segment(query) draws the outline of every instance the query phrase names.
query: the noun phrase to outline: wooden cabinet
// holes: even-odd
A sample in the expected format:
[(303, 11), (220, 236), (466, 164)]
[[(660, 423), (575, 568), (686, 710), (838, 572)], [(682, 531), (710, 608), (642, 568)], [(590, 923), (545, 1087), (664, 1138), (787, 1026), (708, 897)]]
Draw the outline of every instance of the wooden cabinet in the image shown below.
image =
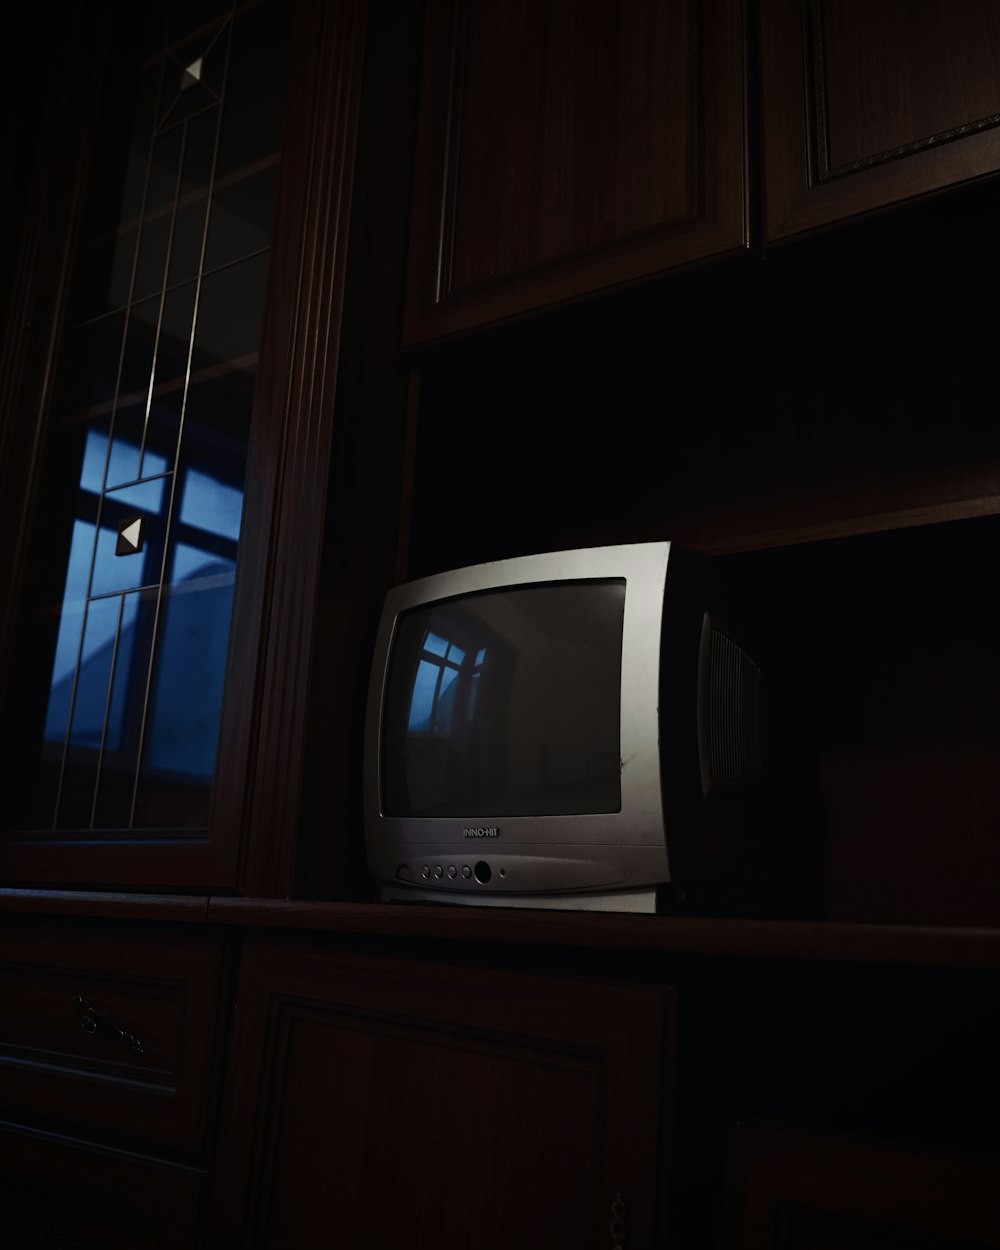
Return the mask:
[[(332, 791), (338, 830), (357, 829), (358, 722), (378, 600), (388, 582), (454, 565), (544, 549), (668, 537), (719, 554), (997, 512), (995, 386), (988, 367), (989, 326), (964, 299), (963, 280), (980, 258), (938, 287), (925, 280), (923, 241), (884, 276), (860, 279), (832, 253), (822, 274), (791, 257), (709, 268), (631, 290), (641, 280), (747, 244), (748, 175), (762, 157), (768, 222), (798, 211), (788, 170), (801, 177), (808, 135), (802, 65), (821, 65), (831, 160), (813, 190), (834, 196), (888, 178), (877, 197), (846, 206), (851, 215), (888, 203), (891, 179), (990, 141), (992, 10), (970, 6), (936, 33), (941, 8), (924, 5), (911, 31), (898, 7), (815, 6), (762, 5), (760, 78), (739, 2), (520, 5), (429, 3), (421, 47), (417, 6), (296, 4), (284, 149), (248, 178), (281, 175), (260, 355), (231, 643), (215, 670), (228, 666), (214, 789), (203, 824), (175, 828), (162, 789), (150, 789), (150, 826), (117, 827), (101, 819), (107, 788), (85, 785), (82, 821), (23, 823), (9, 798), (1, 815), (0, 875), (37, 886), (242, 891), (255, 895), (368, 896), (359, 837), (328, 837)], [(72, 56), (69, 37), (40, 148), (37, 182), (24, 191), (26, 229), (12, 292), (0, 451), (0, 526), (10, 557), (2, 566), (5, 602), (20, 604), (34, 569), (30, 537), (40, 502), (40, 435), (49, 417), (90, 141), (97, 55)], [(15, 791), (45, 709), (20, 683), (35, 653), (34, 626), (11, 613), (0, 624), (0, 671), (10, 723), (0, 748)], [(893, 121), (868, 89), (887, 71), (911, 86)], [(399, 346), (403, 307), (408, 344), (466, 337), (404, 358), (416, 366), (406, 395)], [(410, 162), (415, 164), (409, 280), (403, 281)], [(766, 227), (771, 238), (844, 216), (837, 214)], [(411, 133), (419, 56), (424, 62), (418, 136)], [(89, 782), (102, 749), (91, 741), (82, 752)], [(961, 235), (966, 218), (954, 209), (943, 233)], [(943, 138), (910, 154), (907, 144), (925, 132)], [(567, 301), (576, 305), (546, 318), (525, 315)], [(907, 173), (904, 197), (932, 189)], [(936, 188), (970, 176), (945, 166)], [(764, 100), (757, 151), (751, 106)], [(611, 300), (584, 300), (611, 287), (631, 287)], [(485, 331), (516, 316), (519, 327)]]
[(246, 946), (238, 996), (238, 1021), (228, 1093), (217, 1218), (233, 1245), (285, 1246), (307, 1238), (321, 1225), (345, 1245), (476, 1248), (605, 1246), (611, 1226), (627, 1231), (627, 1245), (652, 1246), (664, 1190), (673, 1058), (672, 997), (666, 990), (507, 974), (490, 969), (341, 954), (277, 941)]
[(5, 1244), (41, 1249), (81, 1247), (103, 1250), (189, 1250), (200, 1244), (207, 1172), (219, 1103), (219, 1081), (227, 1033), (225, 941), (216, 934), (143, 925), (110, 925), (36, 917), (4, 917), (0, 930), (0, 998), (4, 1002), (0, 1044), (0, 1168)]
[[(346, 1244), (455, 1248), (685, 1246), (685, 1250), (792, 1249), (822, 1235), (840, 1250), (918, 1250), (1000, 1246), (994, 1193), (1000, 1177), (992, 1138), (999, 1097), (993, 1071), (1000, 1034), (997, 932), (682, 920), (670, 918), (222, 900), (208, 907), (208, 924), (139, 925), (136, 900), (108, 897), (103, 921), (21, 917), (4, 931), (0, 1154), (5, 1213), (25, 1245), (144, 1246), (287, 1246), (326, 1233)], [(62, 977), (100, 989), (118, 1024), (133, 1023), (143, 1056), (101, 1023), (92, 1033), (58, 1015)], [(195, 985), (212, 964), (215, 943), (241, 949), (238, 979), (224, 977), (211, 1047), (197, 992), (170, 1000), (171, 977)], [(181, 1110), (198, 1101), (195, 1133)], [(141, 1015), (126, 1019), (129, 1000), (141, 1003)]]
[(822, 1133), (801, 1126), (749, 1121), (735, 1123), (732, 1128), (725, 1218), (720, 1250), (797, 1250), (801, 1247), (821, 1246), (826, 1250), (969, 1250), (1000, 1246), (1000, 1216), (995, 1196), (1000, 1188), (1000, 1165), (994, 1160), (970, 1158), (911, 1145)]
[[(49, 915), (0, 929), (0, 1170), (9, 1225), (24, 1244), (149, 1247), (331, 1243), (377, 1247), (665, 1247), (716, 1250), (722, 1203), (726, 1245), (911, 1250), (998, 1246), (988, 1128), (963, 1120), (966, 1105), (994, 1122), (997, 1000), (1000, 652), (990, 578), (1000, 540), (1000, 443), (990, 321), (980, 310), (999, 273), (995, 6), (718, 0), (660, 3), (296, 0), (283, 152), (245, 177), (281, 175), (256, 386), (215, 792), (203, 825), (105, 828), (91, 797), (80, 826), (24, 825), (12, 811), (25, 719), (45, 712), (19, 695), (31, 634), (13, 613), (0, 620), (0, 674), (13, 715), (0, 752), (0, 895)], [(359, 784), (364, 693), (380, 596), (391, 581), (503, 556), (668, 537), (718, 556), (756, 611), (783, 731), (775, 832), (792, 911), (817, 923), (482, 913), (374, 906), (365, 869)], [(42, 510), (41, 471), (91, 143), (100, 32), (71, 4), (44, 8), (77, 21), (38, 66), (51, 70), (33, 182), (0, 205), (24, 231), (0, 256), (11, 279), (0, 398), (0, 599), (20, 604), (35, 574), (30, 536)], [(883, 212), (920, 197), (937, 216)], [(859, 993), (864, 962), (886, 973)], [(861, 216), (866, 223), (783, 245)]]
[(987, 0), (956, 7), (940, 3), (825, 3), (821, 0), (764, 0), (759, 11), (759, 39), (748, 56), (742, 4), (719, 0), (706, 4), (532, 4), (496, 6), (435, 0), (428, 5), (404, 340), (417, 345), (637, 281), (748, 247), (757, 225), (749, 220), (759, 176), (765, 245), (981, 178), (1000, 170), (1000, 94), (994, 69), (1000, 46), (1000, 18)]
[(452, 3), (435, 1), (428, 6), (405, 338), (417, 343), (592, 293), (747, 246), (743, 5), (736, 0), (606, 3)]
[(1000, 49), (1000, 11), (987, 0), (954, 5), (928, 0), (915, 4), (900, 0), (871, 4), (856, 0), (763, 0), (760, 11), (763, 154), (764, 237), (774, 241), (1000, 171), (1000, 85), (995, 68)]

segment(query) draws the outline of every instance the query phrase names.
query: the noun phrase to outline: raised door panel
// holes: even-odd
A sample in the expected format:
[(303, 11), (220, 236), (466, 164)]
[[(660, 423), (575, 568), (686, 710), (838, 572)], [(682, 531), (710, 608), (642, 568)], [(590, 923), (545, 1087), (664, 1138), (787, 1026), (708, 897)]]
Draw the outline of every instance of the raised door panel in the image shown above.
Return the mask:
[(5, 1007), (0, 1032), (0, 1103), (6, 1116), (202, 1155), (210, 1116), (216, 1105), (212, 1092), (218, 1038), (218, 1011), (224, 964), (221, 944), (215, 935), (144, 933), (124, 928), (91, 928), (76, 924), (26, 921), (6, 924), (0, 930), (0, 997)]
[(243, 1229), (242, 1245), (277, 1247), (306, 1241), (316, 1228), (334, 1229), (341, 1244), (489, 1250), (512, 1247), (578, 1250), (612, 1244), (611, 1224), (634, 1245), (651, 1245), (660, 1168), (658, 1141), (668, 1089), (660, 1062), (668, 995), (657, 989), (625, 989), (509, 975), (273, 948), (247, 951), (239, 997), (241, 1017), (223, 1136), (234, 1153), (221, 1167), (222, 1190), (216, 1216), (225, 1230)]
[(875, 4), (857, 0), (762, 0), (761, 11), (765, 239), (779, 239), (996, 172), (1000, 167), (1000, 9), (988, 0), (951, 5), (930, 1), (888, 0)]
[(0, 1200), (3, 1210), (3, 1244), (18, 1250), (193, 1250), (198, 1244), (205, 1175), (202, 1171), (137, 1155), (100, 1148), (86, 1143), (0, 1124)]
[(809, 1128), (749, 1120), (733, 1124), (720, 1250), (981, 1250), (1000, 1246), (1000, 1163), (995, 1159), (983, 1159), (936, 1151), (925, 1147), (829, 1134)]
[(745, 245), (743, 10), (738, 0), (607, 3), (603, 0), (457, 4), (436, 0), (428, 10), (405, 337), (411, 342), (431, 339), (638, 279)]

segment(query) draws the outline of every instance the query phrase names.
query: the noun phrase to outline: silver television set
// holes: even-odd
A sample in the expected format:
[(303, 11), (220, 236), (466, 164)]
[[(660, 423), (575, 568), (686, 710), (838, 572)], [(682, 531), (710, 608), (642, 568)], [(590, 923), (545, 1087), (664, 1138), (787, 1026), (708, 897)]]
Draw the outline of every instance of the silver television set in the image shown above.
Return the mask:
[(649, 912), (732, 873), (741, 834), (733, 798), (763, 767), (761, 674), (728, 610), (708, 561), (669, 541), (533, 554), (437, 574), (389, 591), (380, 621), (370, 682), (365, 739), (364, 796), (368, 866), (387, 900)]

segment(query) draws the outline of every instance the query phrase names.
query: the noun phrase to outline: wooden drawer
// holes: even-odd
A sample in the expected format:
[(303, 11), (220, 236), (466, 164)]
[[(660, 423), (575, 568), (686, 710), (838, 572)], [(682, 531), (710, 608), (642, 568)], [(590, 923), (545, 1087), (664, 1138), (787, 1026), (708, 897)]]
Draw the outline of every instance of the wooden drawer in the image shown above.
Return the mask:
[(217, 935), (176, 929), (167, 934), (123, 925), (118, 927), (23, 921), (0, 926), (0, 1107), (5, 1116), (196, 1153), (204, 1150), (218, 1028), (218, 1007), (223, 968), (222, 947)]
[(3, 1210), (3, 1245), (24, 1250), (190, 1250), (197, 1245), (204, 1179), (202, 1170), (0, 1124), (0, 1200)]

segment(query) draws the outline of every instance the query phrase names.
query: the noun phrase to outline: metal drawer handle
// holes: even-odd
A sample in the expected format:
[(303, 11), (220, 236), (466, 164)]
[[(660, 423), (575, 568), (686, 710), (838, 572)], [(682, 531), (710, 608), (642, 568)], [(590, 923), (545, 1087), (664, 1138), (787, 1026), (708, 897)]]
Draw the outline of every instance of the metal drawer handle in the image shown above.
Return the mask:
[(106, 1013), (94, 1007), (80, 995), (72, 999), (74, 1005), (83, 1013), (81, 1026), (87, 1034), (92, 1035), (100, 1031), (108, 1032), (119, 1038), (133, 1054), (140, 1055), (144, 1053), (144, 1046), (133, 1034), (123, 1029)]
[(627, 1228), (628, 1214), (626, 1201), (623, 1193), (619, 1192), (611, 1205), (611, 1221), (609, 1229), (612, 1240), (612, 1250), (626, 1250), (627, 1238)]

